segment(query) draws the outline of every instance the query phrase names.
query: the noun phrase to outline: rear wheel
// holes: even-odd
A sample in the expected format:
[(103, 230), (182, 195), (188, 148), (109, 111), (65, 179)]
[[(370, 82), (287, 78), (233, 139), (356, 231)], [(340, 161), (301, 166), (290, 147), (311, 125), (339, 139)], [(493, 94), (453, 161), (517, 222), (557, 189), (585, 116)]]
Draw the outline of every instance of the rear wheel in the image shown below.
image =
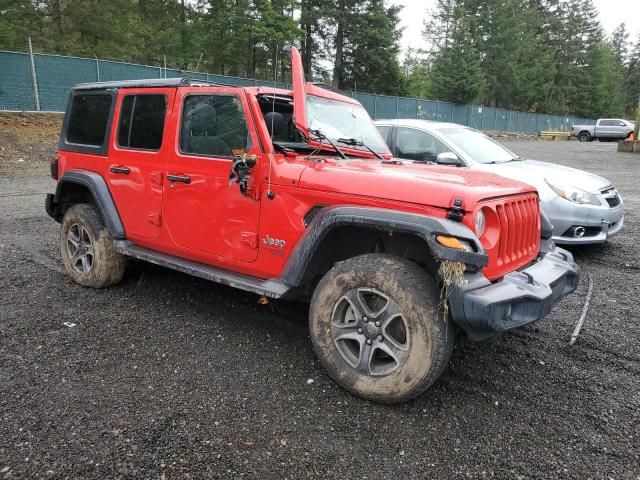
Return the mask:
[(413, 398), (427, 389), (441, 374), (447, 365), (453, 349), (455, 338), (452, 323), (445, 321), (438, 307), (439, 300), (434, 280), (416, 264), (402, 258), (381, 254), (367, 254), (338, 263), (321, 280), (313, 295), (310, 312), (310, 332), (316, 353), (327, 372), (337, 383), (350, 392), (371, 400), (388, 403), (397, 403)]
[(67, 272), (74, 282), (86, 287), (101, 288), (113, 285), (119, 282), (124, 274), (127, 259), (114, 248), (112, 236), (104, 225), (102, 218), (96, 207), (90, 204), (77, 204), (67, 210), (61, 222), (60, 245), (61, 255)]
[(581, 132), (578, 137), (578, 140), (581, 142), (587, 142), (591, 141), (591, 137), (589, 133), (587, 132)]

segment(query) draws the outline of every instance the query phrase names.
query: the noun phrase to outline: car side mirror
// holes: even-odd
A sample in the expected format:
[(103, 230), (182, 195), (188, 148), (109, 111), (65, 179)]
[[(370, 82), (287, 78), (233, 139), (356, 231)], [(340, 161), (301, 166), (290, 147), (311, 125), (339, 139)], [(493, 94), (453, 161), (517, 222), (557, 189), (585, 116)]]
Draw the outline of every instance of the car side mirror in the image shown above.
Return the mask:
[(436, 156), (436, 163), (442, 165), (461, 166), (462, 163), (458, 156), (454, 153), (449, 151), (450, 152), (445, 152), (441, 153)]
[(238, 183), (240, 188), (240, 192), (244, 195), (247, 195), (248, 187), (248, 182), (251, 171), (256, 164), (257, 158), (255, 155), (250, 156), (245, 153), (244, 154), (235, 156), (234, 155), (229, 177), (229, 184)]

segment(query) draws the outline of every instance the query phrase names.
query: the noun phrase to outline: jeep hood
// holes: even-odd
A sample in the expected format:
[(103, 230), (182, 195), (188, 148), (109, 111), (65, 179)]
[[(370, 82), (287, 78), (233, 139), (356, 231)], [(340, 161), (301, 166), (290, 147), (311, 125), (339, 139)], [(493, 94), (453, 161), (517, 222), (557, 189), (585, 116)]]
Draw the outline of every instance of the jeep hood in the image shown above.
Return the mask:
[(531, 192), (536, 190), (529, 185), (495, 175), (491, 173), (438, 165), (415, 163), (386, 163), (376, 160), (351, 159), (347, 160), (328, 160), (311, 164), (303, 170), (299, 182), (300, 187), (308, 189), (335, 192), (351, 195), (371, 197), (448, 209), (455, 198), (463, 199), (463, 209), (470, 210), (480, 201), (492, 198)]

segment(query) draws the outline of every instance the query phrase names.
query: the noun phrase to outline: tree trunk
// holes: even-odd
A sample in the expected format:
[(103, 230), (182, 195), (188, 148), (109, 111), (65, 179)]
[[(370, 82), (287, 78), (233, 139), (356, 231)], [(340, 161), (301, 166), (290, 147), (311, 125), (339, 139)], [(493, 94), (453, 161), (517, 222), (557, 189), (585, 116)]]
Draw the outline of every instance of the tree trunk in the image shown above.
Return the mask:
[(185, 0), (181, 0), (180, 10), (181, 34), (181, 42), (182, 64), (182, 68), (185, 69), (187, 68), (187, 59), (189, 55), (188, 48), (186, 19), (185, 4)]
[(337, 29), (335, 41), (336, 55), (333, 74), (333, 86), (339, 89), (342, 88), (343, 76), (344, 34), (345, 8), (346, 10), (345, 0), (339, 0), (337, 20)]
[(55, 52), (59, 54), (63, 53), (62, 36), (62, 15), (60, 3), (60, 0), (50, 0), (50, 5), (52, 24), (54, 44), (54, 48)]
[(310, 10), (309, 0), (303, 0), (301, 3), (301, 27), (305, 33), (305, 37), (301, 45), (301, 55), (305, 77), (309, 82), (312, 78), (312, 68), (313, 58), (315, 51), (315, 46), (313, 38), (313, 17)]

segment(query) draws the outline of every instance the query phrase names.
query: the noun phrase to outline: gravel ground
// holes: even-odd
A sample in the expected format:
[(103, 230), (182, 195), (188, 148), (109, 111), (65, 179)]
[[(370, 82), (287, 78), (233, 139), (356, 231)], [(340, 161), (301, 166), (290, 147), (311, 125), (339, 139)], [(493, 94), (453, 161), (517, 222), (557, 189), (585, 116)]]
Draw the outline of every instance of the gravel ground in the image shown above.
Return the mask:
[(640, 156), (616, 153), (614, 144), (565, 142), (507, 141), (508, 145), (521, 155), (583, 168), (606, 176), (619, 187), (627, 205), (627, 231), (603, 247), (573, 249), (580, 265), (594, 277), (594, 294), (589, 314), (576, 346), (566, 345), (585, 299), (586, 281), (545, 320), (507, 335), (491, 346), (459, 346), (446, 373), (424, 396), (401, 406), (383, 406), (363, 401), (342, 391), (325, 375), (311, 351), (304, 308), (293, 304), (257, 305), (257, 297), (139, 262), (132, 264), (122, 285), (102, 291), (82, 289), (63, 275), (57, 251), (58, 225), (45, 215), (42, 194), (55, 186), (47, 176), (46, 154), (55, 142), (16, 140), (16, 132), (0, 129), (0, 146), (18, 149), (23, 163), (4, 156), (0, 170), (0, 478), (26, 478), (370, 478), (640, 479), (640, 326), (637, 306), (639, 261), (638, 226)]

